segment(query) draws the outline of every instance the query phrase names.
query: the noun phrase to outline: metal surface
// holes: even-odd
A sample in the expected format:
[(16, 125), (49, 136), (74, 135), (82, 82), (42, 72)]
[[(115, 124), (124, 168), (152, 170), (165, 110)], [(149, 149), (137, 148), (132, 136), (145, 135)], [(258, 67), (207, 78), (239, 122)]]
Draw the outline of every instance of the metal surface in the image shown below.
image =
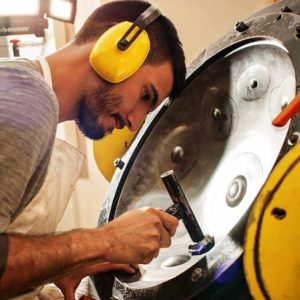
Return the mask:
[(234, 29), (203, 52), (190, 67), (186, 87), (181, 97), (177, 98), (171, 105), (165, 104), (153, 115), (148, 118), (129, 149), (122, 159), (125, 163), (124, 169), (115, 172), (99, 221), (100, 225), (130, 209), (146, 206), (166, 208), (172, 204), (160, 180), (160, 174), (170, 169), (175, 171), (195, 215), (202, 229), (215, 237), (216, 246), (205, 255), (191, 256), (186, 249), (191, 240), (184, 226), (180, 224), (170, 248), (161, 250), (159, 256), (148, 265), (141, 265), (139, 274), (134, 276), (116, 275), (113, 279), (112, 294), (120, 299), (184, 299), (196, 296), (200, 299), (209, 299), (207, 292), (210, 288), (228, 280), (232, 280), (241, 274), (240, 260), (243, 249), (244, 230), (248, 215), (248, 211), (277, 161), (281, 157), (292, 147), (287, 136), (299, 131), (299, 120), (296, 116), (292, 121), (282, 128), (272, 127), (272, 121), (282, 108), (292, 100), (296, 94), (300, 72), (300, 42), (295, 35), (295, 25), (300, 22), (300, 17), (292, 12), (285, 13), (279, 9), (287, 2), (291, 8), (300, 6), (300, 1), (282, 1), (269, 9), (244, 21), (249, 28), (241, 32)]
[(191, 255), (200, 255), (204, 254), (209, 251), (214, 247), (215, 243), (214, 237), (208, 236), (210, 235), (206, 235), (201, 241), (193, 244), (191, 244), (188, 246), (188, 250)]
[[(252, 203), (270, 172), (282, 147), (288, 128), (276, 129), (270, 123), (276, 111), (281, 110), (282, 96), (292, 100), (296, 91), (294, 69), (288, 54), (283, 48), (266, 40), (247, 44), (234, 50), (213, 64), (194, 79), (185, 90), (181, 98), (174, 102), (162, 117), (142, 147), (130, 170), (120, 196), (115, 214), (117, 216), (130, 209), (146, 206), (167, 208), (172, 203), (160, 181), (160, 174), (172, 167), (177, 171), (191, 207), (203, 231), (214, 236), (217, 244), (235, 227)], [(186, 248), (191, 241), (184, 226), (180, 224), (170, 249), (161, 249), (160, 255), (151, 263), (142, 267), (142, 276), (137, 281), (126, 284), (133, 288), (150, 287), (162, 281), (170, 280), (189, 268), (200, 259), (193, 257), (186, 262), (173, 268), (162, 267), (163, 263), (172, 256), (188, 255)], [(245, 191), (240, 193), (239, 204), (229, 206), (226, 196), (236, 178), (244, 178)], [(179, 146), (188, 154), (185, 160), (193, 162), (185, 164), (184, 159), (176, 164), (171, 159), (173, 150)], [(215, 119), (213, 113), (216, 107), (226, 115), (226, 119), (223, 123)], [(258, 82), (258, 93), (249, 91), (247, 98), (245, 96), (253, 79)], [(281, 86), (289, 80), (289, 88), (282, 91)]]

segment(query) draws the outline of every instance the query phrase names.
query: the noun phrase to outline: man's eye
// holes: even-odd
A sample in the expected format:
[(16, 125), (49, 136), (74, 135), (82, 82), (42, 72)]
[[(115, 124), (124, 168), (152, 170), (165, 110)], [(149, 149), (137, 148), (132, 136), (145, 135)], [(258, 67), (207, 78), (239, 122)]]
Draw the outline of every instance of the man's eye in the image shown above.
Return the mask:
[(148, 90), (144, 90), (142, 97), (142, 100), (147, 101), (151, 100), (150, 99), (150, 92), (149, 94)]

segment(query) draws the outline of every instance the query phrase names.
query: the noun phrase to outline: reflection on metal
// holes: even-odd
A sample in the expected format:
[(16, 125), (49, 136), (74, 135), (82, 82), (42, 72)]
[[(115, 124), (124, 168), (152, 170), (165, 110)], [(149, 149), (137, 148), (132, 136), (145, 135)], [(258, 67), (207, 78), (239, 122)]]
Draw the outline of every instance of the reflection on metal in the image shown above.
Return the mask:
[(226, 114), (223, 113), (219, 108), (215, 108), (213, 111), (213, 116), (215, 120), (216, 121), (220, 123), (221, 123), (227, 120), (227, 118)]
[(257, 100), (261, 98), (266, 91), (267, 91), (269, 87), (270, 79), (269, 68), (264, 65), (266, 64), (258, 64), (254, 65), (251, 65), (243, 72), (238, 81), (238, 90), (242, 98), (247, 101)]
[[(250, 208), (277, 161), (292, 147), (288, 143), (287, 135), (300, 130), (299, 118), (293, 118), (286, 126), (278, 128), (272, 125), (272, 121), (282, 109), (283, 105), (289, 104), (296, 94), (296, 84), (300, 77), (300, 43), (294, 36), (300, 5), (299, 0), (281, 2), (246, 20), (247, 30), (240, 32), (234, 29), (202, 53), (190, 67), (186, 87), (181, 96), (168, 106), (164, 106), (151, 121), (146, 122), (123, 158), (126, 166), (115, 174), (99, 220), (100, 225), (130, 209), (146, 206), (168, 208), (172, 203), (160, 180), (160, 174), (171, 169), (175, 171), (197, 220), (202, 229), (215, 237), (215, 247), (207, 253), (199, 256), (190, 256), (187, 247), (191, 240), (184, 226), (180, 223), (170, 248), (162, 249), (157, 257), (149, 264), (140, 266), (141, 276), (135, 278), (129, 282), (124, 276), (116, 275), (113, 284), (113, 295), (117, 295), (123, 299), (186, 299), (198, 295), (200, 299), (208, 299), (221, 282), (232, 282), (241, 277), (242, 272), (240, 267), (245, 225)], [(173, 267), (163, 267), (163, 263), (171, 257), (183, 257), (190, 259)], [(208, 273), (205, 278), (200, 276), (198, 280), (191, 280), (193, 272), (197, 274), (197, 267)], [(294, 13), (283, 13), (280, 9), (286, 3)], [(234, 296), (226, 299), (238, 299)]]
[[(217, 82), (213, 87), (209, 87), (203, 96), (203, 100), (201, 102), (201, 106), (200, 115), (203, 120), (203, 130), (206, 130), (206, 134), (218, 140), (225, 140), (230, 134), (233, 128), (233, 119), (236, 115), (236, 105), (232, 99)], [(223, 84), (225, 83), (223, 80)], [(220, 85), (222, 84), (220, 81)]]
[(207, 276), (207, 271), (206, 271), (201, 268), (197, 268), (192, 272), (191, 279), (194, 282), (198, 281), (201, 278), (206, 278)]
[(161, 266), (164, 267), (172, 267), (180, 265), (186, 262), (190, 259), (190, 256), (186, 255), (177, 255), (172, 257), (171, 257), (164, 261)]
[[(186, 176), (190, 171), (195, 163), (196, 158), (198, 149), (194, 142), (196, 132), (188, 126), (184, 125), (180, 125), (175, 128), (169, 132), (167, 132), (165, 137), (161, 139), (159, 145), (155, 146), (156, 150), (153, 154), (157, 157), (159, 172), (159, 174), (171, 169), (175, 172), (178, 179), (180, 180)], [(157, 150), (157, 146), (159, 147)]]
[(215, 245), (215, 241), (214, 237), (207, 235), (201, 240), (202, 241), (192, 244), (191, 243), (188, 247), (188, 250), (191, 255), (202, 255), (206, 253), (212, 249)]
[(181, 162), (184, 158), (184, 149), (180, 146), (175, 146), (175, 147), (172, 152), (171, 155), (171, 159), (173, 163), (177, 164)]
[(246, 192), (247, 188), (247, 181), (245, 177), (243, 176), (237, 176), (230, 184), (227, 190), (226, 195), (226, 200), (227, 204), (231, 207), (234, 207), (238, 205), (242, 200)]

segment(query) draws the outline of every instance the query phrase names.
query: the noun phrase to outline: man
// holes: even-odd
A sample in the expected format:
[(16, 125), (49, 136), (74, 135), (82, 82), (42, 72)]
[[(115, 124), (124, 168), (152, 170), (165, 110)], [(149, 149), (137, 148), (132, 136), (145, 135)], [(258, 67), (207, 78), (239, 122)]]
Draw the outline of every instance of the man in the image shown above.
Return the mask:
[[(67, 299), (71, 299), (79, 279), (84, 276), (111, 269), (120, 269), (132, 273), (136, 267), (128, 264), (149, 263), (158, 253), (160, 247), (169, 247), (178, 223), (176, 218), (158, 209), (147, 208), (128, 212), (100, 228), (85, 230), (77, 230), (60, 234), (53, 234), (66, 205), (65, 199), (69, 197), (74, 182), (68, 178), (78, 173), (77, 158), (72, 149), (62, 151), (63, 145), (54, 143), (56, 123), (74, 119), (84, 134), (91, 139), (99, 139), (108, 134), (115, 128), (126, 126), (133, 131), (137, 129), (147, 113), (155, 109), (167, 96), (176, 97), (181, 91), (185, 76), (184, 55), (175, 28), (165, 16), (159, 16), (146, 28), (150, 41), (150, 51), (142, 65), (132, 75), (117, 83), (111, 83), (100, 76), (89, 63), (90, 54), (98, 38), (108, 29), (114, 25), (124, 21), (133, 22), (149, 7), (149, 3), (141, 1), (115, 1), (99, 7), (88, 19), (70, 44), (42, 60), (37, 61), (19, 60), (13, 61), (1, 60), (0, 65), (0, 178), (1, 182), (0, 197), (0, 275), (0, 300), (32, 291), (41, 284), (56, 281), (63, 291)], [(71, 171), (66, 172), (69, 163)]]

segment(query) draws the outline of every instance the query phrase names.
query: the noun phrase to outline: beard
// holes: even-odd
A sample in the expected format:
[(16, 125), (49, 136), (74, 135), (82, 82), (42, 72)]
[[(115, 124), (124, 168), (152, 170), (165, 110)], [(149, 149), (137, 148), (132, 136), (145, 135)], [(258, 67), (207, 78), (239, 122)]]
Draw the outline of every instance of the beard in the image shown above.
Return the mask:
[(121, 124), (123, 127), (122, 118), (116, 113), (120, 107), (122, 100), (121, 96), (113, 93), (113, 87), (110, 85), (106, 85), (106, 86), (95, 89), (86, 95), (83, 95), (80, 99), (80, 103), (79, 112), (78, 116), (76, 120), (77, 125), (83, 134), (87, 137), (93, 140), (97, 140), (101, 139), (112, 132), (114, 128), (105, 128), (101, 123), (101, 119), (107, 116), (114, 116)]

